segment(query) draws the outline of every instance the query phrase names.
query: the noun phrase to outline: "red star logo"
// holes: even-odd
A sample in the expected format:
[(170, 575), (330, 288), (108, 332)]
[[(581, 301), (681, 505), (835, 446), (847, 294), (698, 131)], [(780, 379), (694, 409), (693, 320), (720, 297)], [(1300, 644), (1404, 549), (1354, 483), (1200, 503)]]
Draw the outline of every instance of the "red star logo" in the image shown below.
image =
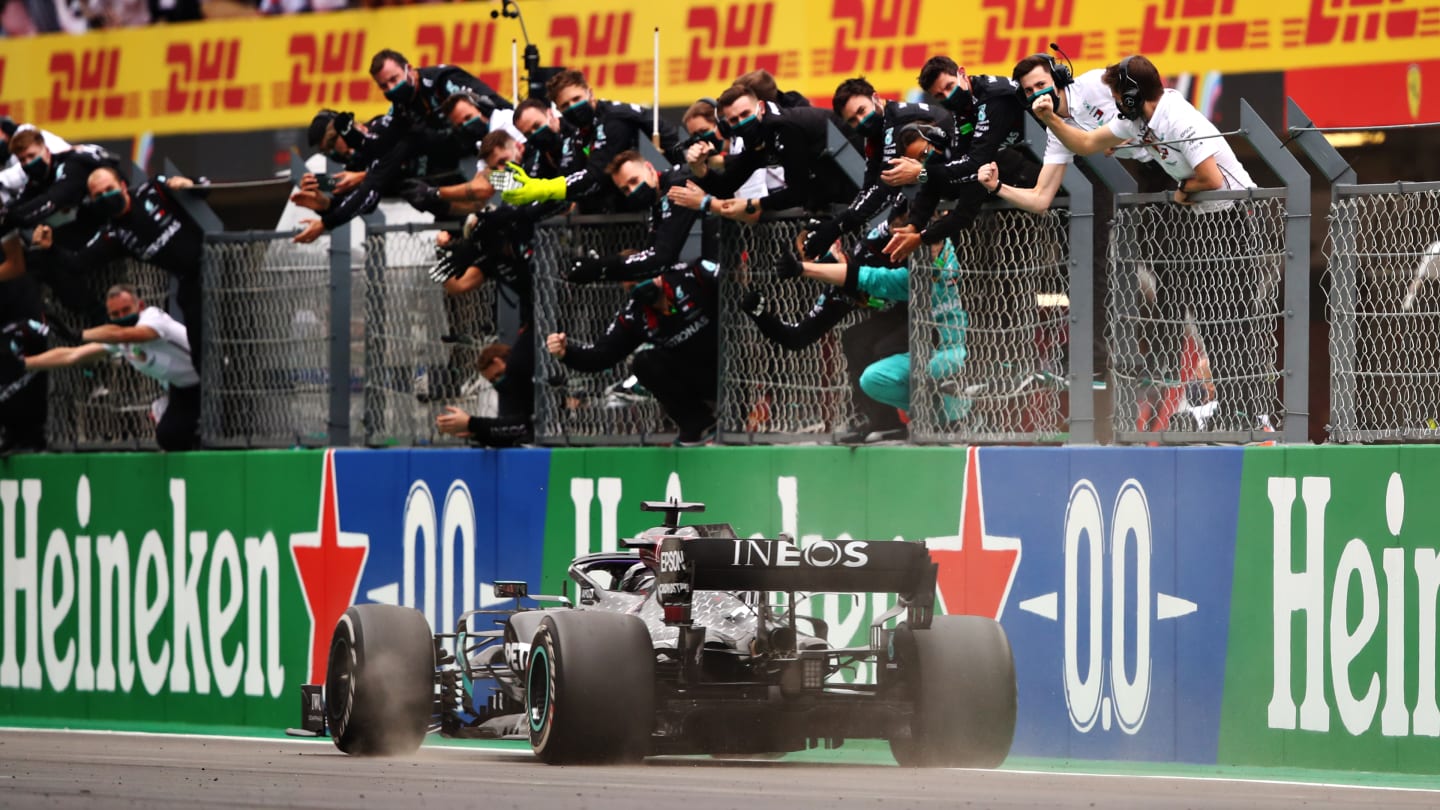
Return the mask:
[(353, 603), (369, 549), (368, 534), (340, 531), (334, 468), (334, 450), (327, 450), (325, 456), (317, 531), (291, 534), (290, 548), (311, 621), (310, 638), (311, 659), (308, 683), (323, 683), (326, 673), (330, 636), (333, 628), (348, 607)]
[(1003, 612), (1021, 558), (1021, 542), (1019, 538), (992, 536), (985, 531), (978, 448), (971, 447), (968, 451), (962, 498), (961, 518), (958, 536), (926, 539), (932, 557), (938, 565), (938, 589), (944, 613), (984, 616), (998, 620)]

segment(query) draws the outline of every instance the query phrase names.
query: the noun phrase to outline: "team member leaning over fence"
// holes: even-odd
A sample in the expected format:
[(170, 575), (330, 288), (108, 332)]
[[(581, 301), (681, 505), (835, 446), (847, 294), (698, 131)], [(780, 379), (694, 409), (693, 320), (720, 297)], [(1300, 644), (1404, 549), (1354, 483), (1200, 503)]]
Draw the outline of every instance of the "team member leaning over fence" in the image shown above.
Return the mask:
[[(566, 70), (552, 77), (547, 83), (549, 98), (560, 111), (562, 117), (579, 131), (579, 140), (588, 154), (584, 169), (564, 176), (547, 179), (532, 177), (522, 172), (516, 172), (522, 187), (506, 191), (506, 201), (515, 204), (561, 199), (580, 204), (589, 213), (605, 207), (604, 201), (615, 201), (605, 180), (611, 166), (618, 155), (638, 148), (640, 141), (648, 138), (653, 127), (653, 117), (650, 111), (638, 105), (597, 99), (580, 71)], [(677, 144), (678, 139), (674, 124), (660, 120), (660, 150), (669, 150)], [(637, 198), (621, 198), (618, 203), (620, 210), (639, 211), (646, 209)]]
[(9, 144), (10, 138), (22, 131), (37, 130), (40, 134), (44, 144), (52, 154), (68, 151), (71, 147), (68, 142), (48, 130), (39, 130), (31, 124), (18, 123), (8, 116), (0, 115), (0, 206), (7, 206), (17, 199), (28, 182), (28, 175), (18, 158), (10, 151)]
[[(382, 197), (403, 194), (406, 181), (425, 176), (430, 163), (426, 152), (432, 140), (450, 137), (424, 132), (392, 134), (402, 125), (389, 114), (377, 116), (363, 123), (354, 119), (353, 113), (323, 109), (314, 117), (308, 131), (309, 144), (331, 159), (344, 165), (344, 170), (333, 178), (333, 185), (328, 191), (321, 188), (320, 178), (311, 172), (303, 175), (297, 192), (291, 195), (291, 202), (321, 214), (321, 218), (301, 220), (303, 230), (293, 239), (298, 243), (311, 243), (322, 234), (376, 209)], [(428, 199), (420, 203), (410, 200), (417, 209), (440, 217), (448, 213), (449, 203), (438, 199)]]
[[(918, 77), (919, 86), (955, 117), (953, 140), (947, 140), (946, 133), (913, 121), (901, 129), (924, 134), (931, 147), (921, 159), (911, 155), (898, 159), (882, 178), (891, 185), (920, 184), (907, 225), (897, 229), (886, 252), (898, 261), (922, 244), (933, 245), (970, 226), (990, 194), (975, 180), (979, 167), (995, 161), (1005, 181), (1015, 186), (1034, 186), (1040, 166), (1017, 146), (1024, 139), (1024, 108), (1018, 96), (1018, 85), (1009, 78), (985, 75), (971, 77), (951, 59), (939, 55), (928, 60)], [(942, 200), (953, 200), (952, 211), (938, 217), (934, 216)]]
[(759, 99), (752, 89), (736, 83), (722, 93), (717, 102), (719, 116), (729, 126), (730, 137), (744, 142), (741, 152), (726, 160), (725, 171), (744, 178), (757, 170), (775, 167), (783, 169), (784, 187), (772, 187), (768, 196), (762, 199), (738, 197), (713, 202), (719, 213), (730, 216), (740, 212), (753, 216), (764, 210), (776, 211), (796, 207), (817, 211), (848, 201), (856, 189), (829, 157), (829, 133), (832, 125), (837, 128), (842, 124), (832, 111), (811, 107), (786, 108)]
[[(472, 93), (463, 91), (453, 95), (444, 102), (442, 109), (455, 128), (458, 137), (464, 142), (473, 142), (481, 164), (490, 170), (503, 168), (507, 162), (521, 163), (525, 149), (506, 129), (497, 129), (478, 137), (474, 135), (484, 127), (480, 123), (481, 99)], [(489, 171), (480, 171), (467, 181), (442, 187), (433, 186), (422, 178), (407, 179), (401, 185), (401, 195), (413, 206), (420, 210), (438, 212), (436, 216), (460, 216), (478, 211), (485, 207), (493, 197), (494, 189)]]
[(573, 341), (564, 333), (552, 333), (546, 337), (546, 350), (568, 367), (580, 371), (601, 371), (620, 363), (644, 342), (653, 347), (634, 354), (632, 369), (641, 386), (650, 391), (679, 429), (677, 444), (687, 447), (711, 442), (716, 430), (715, 404), (718, 396), (718, 265), (705, 260), (673, 267), (635, 285), (605, 334), (592, 344)]
[(804, 251), (807, 258), (814, 258), (828, 250), (831, 244), (842, 235), (867, 227), (869, 222), (903, 197), (902, 191), (888, 180), (899, 180), (901, 161), (899, 131), (910, 123), (922, 123), (936, 126), (943, 134), (947, 147), (956, 140), (953, 115), (942, 108), (923, 103), (883, 101), (870, 83), (862, 77), (846, 79), (836, 88), (831, 107), (848, 128), (862, 139), (866, 165), (863, 186), (844, 211), (836, 217), (819, 220), (810, 229)]
[[(687, 167), (678, 165), (662, 173), (634, 150), (620, 153), (609, 165), (606, 171), (611, 181), (634, 209), (649, 211), (649, 245), (636, 251), (601, 257), (593, 253), (576, 258), (564, 273), (567, 281), (580, 284), (598, 281), (637, 280), (652, 277), (666, 268), (677, 263), (699, 212), (673, 204), (668, 195), (670, 188), (683, 185), (691, 176)], [(503, 193), (504, 201), (534, 202), (531, 195), (516, 195), (518, 188)]]
[(70, 251), (59, 245), (36, 240), (35, 248), (51, 248), (48, 259), (82, 272), (128, 255), (162, 269), (177, 280), (176, 299), (188, 337), (187, 351), (192, 354), (195, 368), (202, 368), (203, 322), (202, 264), (204, 249), (204, 232), (174, 199), (176, 193), (189, 193), (196, 183), (188, 178), (158, 176), (131, 189), (114, 169), (98, 168), (88, 177), (89, 205), (105, 222), (81, 251)]
[[(959, 266), (949, 241), (936, 248), (931, 265), (932, 297), (930, 302), (937, 343), (927, 368), (929, 375), (941, 383), (940, 390), (954, 389), (955, 385), (945, 385), (962, 372), (967, 355), (966, 341), (969, 317), (959, 297)], [(892, 260), (869, 265), (863, 263), (864, 258), (848, 258), (842, 263), (791, 261), (782, 266), (782, 274), (793, 276), (799, 274), (838, 286), (847, 292), (893, 301), (907, 301), (909, 297), (909, 266)], [(861, 374), (860, 385), (865, 394), (878, 401), (909, 412), (912, 404), (911, 357), (907, 350), (873, 362)], [(974, 403), (952, 393), (943, 393), (940, 398), (940, 409), (945, 420), (952, 423), (966, 419)], [(889, 237), (888, 223), (867, 235), (867, 241), (878, 242)]]
[(533, 178), (558, 178), (583, 170), (587, 159), (586, 144), (582, 142), (580, 131), (557, 114), (552, 104), (547, 99), (527, 99), (516, 108), (513, 125), (525, 138), (524, 158), (521, 165), (526, 174)]
[[(152, 414), (158, 414), (156, 441), (163, 450), (174, 451), (193, 449), (198, 445), (198, 427), (201, 405), (199, 376), (193, 364), (185, 328), (159, 308), (145, 305), (131, 285), (116, 285), (107, 292), (105, 303), (111, 323), (84, 330), (81, 337), (86, 342), (79, 346), (54, 348), (37, 354), (23, 356), (23, 371), (40, 371), (100, 361), (109, 356), (121, 356), (136, 370), (159, 381), (167, 390), (166, 395), (152, 406)], [(7, 363), (10, 375), (14, 374), (16, 363)]]
[[(1096, 69), (1074, 76), (1070, 67), (1046, 53), (1036, 53), (1018, 62), (1011, 75), (1020, 86), (1022, 97), (1027, 107), (1039, 98), (1049, 96), (1056, 114), (1068, 124), (1083, 130), (1092, 130), (1104, 127), (1117, 118), (1117, 108), (1109, 86), (1103, 82), (1103, 69)], [(1047, 136), (1040, 172), (1033, 188), (1002, 184), (997, 164), (992, 163), (980, 167), (978, 177), (989, 193), (1018, 208), (1036, 213), (1048, 211), (1075, 156), (1051, 131)], [(1148, 186), (1169, 179), (1143, 148), (1119, 147), (1111, 152), (1114, 157), (1138, 162), (1142, 183)], [(1106, 335), (1108, 320), (1106, 306), (1096, 306), (1093, 347), (1097, 374), (1109, 367)], [(1098, 228), (1094, 236), (1094, 267), (1105, 268), (1108, 256), (1108, 229)], [(1095, 222), (1108, 222), (1113, 216), (1111, 195), (1095, 194)], [(1108, 272), (1094, 272), (1094, 302), (1106, 302), (1108, 295)]]
[(713, 100), (701, 99), (687, 109), (681, 124), (689, 135), (676, 162), (687, 164), (696, 178), (669, 190), (671, 200), (684, 207), (699, 211), (706, 217), (715, 215), (748, 222), (758, 220), (758, 211), (747, 213), (741, 204), (724, 205), (724, 200), (762, 200), (770, 194), (771, 188), (784, 188), (784, 168), (778, 165), (755, 168), (753, 163), (742, 160), (743, 141), (724, 136)]
[[(482, 376), (492, 384), (497, 394), (497, 413), (495, 417), (473, 416), (458, 407), (448, 406), (436, 420), (437, 429), (442, 433), (469, 439), (472, 443), (488, 447), (509, 447), (533, 441), (533, 419), (534, 391), (531, 378), (533, 369), (533, 351), (528, 362), (530, 369), (511, 367), (510, 361), (514, 354), (510, 346), (504, 343), (493, 343), (483, 348), (476, 363)], [(523, 342), (530, 342), (528, 334), (523, 337)]]
[(1186, 324), (1194, 321), (1209, 352), (1220, 411), (1214, 423), (1218, 429), (1247, 430), (1255, 428), (1275, 397), (1265, 390), (1273, 370), (1273, 358), (1262, 357), (1254, 348), (1265, 343), (1272, 323), (1254, 310), (1265, 281), (1257, 276), (1250, 209), (1243, 200), (1193, 201), (1191, 194), (1213, 190), (1246, 190), (1256, 185), (1216, 127), (1177, 91), (1164, 88), (1158, 69), (1144, 55), (1133, 55), (1107, 67), (1102, 76), (1115, 101), (1118, 115), (1107, 126), (1087, 131), (1064, 122), (1048, 95), (1036, 99), (1031, 109), (1063, 145), (1077, 155), (1092, 154), (1137, 140), (1176, 183), (1171, 198), (1181, 209), (1158, 214), (1153, 233), (1142, 234), (1142, 242), (1153, 242), (1155, 254), (1136, 258), (1146, 260), (1155, 281), (1139, 287), (1152, 290), (1141, 312), (1162, 324), (1160, 333), (1148, 336), (1147, 368), (1137, 370), (1154, 379), (1179, 373)]
[[(509, 116), (510, 102), (482, 81), (463, 69), (452, 65), (435, 65), (416, 69), (398, 52), (385, 48), (372, 57), (369, 74), (392, 105), (389, 112), (397, 124), (388, 134), (383, 147), (388, 150), (403, 142), (420, 145), (425, 167), (418, 174), (434, 178), (441, 185), (463, 181), (458, 172), (460, 159), (474, 152), (476, 142)], [(457, 93), (468, 93), (475, 99), (477, 112), (472, 123), (459, 127), (444, 113), (444, 102)]]
[[(907, 352), (909, 347), (908, 308), (905, 302), (880, 299), (862, 292), (848, 290), (842, 285), (834, 285), (823, 291), (806, 314), (795, 323), (787, 323), (770, 309), (763, 295), (752, 289), (743, 294), (740, 306), (766, 338), (786, 349), (797, 351), (813, 344), (858, 309), (864, 316), (863, 320), (845, 328), (840, 339), (858, 422), (837, 439), (843, 444), (904, 439), (905, 429), (896, 406), (872, 398), (861, 385), (862, 373), (876, 361)], [(881, 228), (873, 231), (853, 246), (844, 260), (845, 252), (837, 240), (820, 262), (850, 261), (877, 266), (894, 266), (882, 252), (889, 237), (889, 229)], [(782, 264), (782, 277), (800, 276), (802, 266), (797, 259)]]

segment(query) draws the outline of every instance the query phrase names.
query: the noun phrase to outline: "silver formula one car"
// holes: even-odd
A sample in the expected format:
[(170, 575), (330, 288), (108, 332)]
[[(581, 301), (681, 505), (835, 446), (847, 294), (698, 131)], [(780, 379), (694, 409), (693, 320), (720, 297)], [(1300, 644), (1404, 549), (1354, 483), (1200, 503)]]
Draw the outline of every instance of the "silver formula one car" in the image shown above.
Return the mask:
[[(727, 524), (679, 526), (681, 513), (703, 511), (703, 504), (646, 502), (643, 509), (666, 513), (664, 524), (627, 543), (628, 550), (579, 556), (568, 569), (577, 597), (528, 595), (524, 582), (496, 583), (497, 595), (516, 599), (510, 610), (475, 610), (461, 616), (454, 633), (431, 633), (422, 614), (410, 608), (365, 604), (350, 608), (334, 630), (324, 693), (306, 686), (304, 727), (312, 734), (329, 733), (340, 750), (359, 756), (413, 753), (429, 730), (453, 737), (528, 738), (537, 757), (552, 764), (628, 761), (657, 754), (761, 755), (840, 745), (847, 739), (886, 739), (900, 765), (996, 767), (1009, 752), (1016, 720), (1016, 683), (1011, 649), (999, 623), (983, 617), (933, 615), (937, 569), (923, 543), (822, 540), (801, 546), (789, 539), (740, 539)], [(896, 593), (897, 606), (873, 619), (866, 646), (833, 646), (824, 621), (798, 613), (807, 593)], [(862, 663), (874, 664), (872, 683), (846, 683), (838, 676)]]

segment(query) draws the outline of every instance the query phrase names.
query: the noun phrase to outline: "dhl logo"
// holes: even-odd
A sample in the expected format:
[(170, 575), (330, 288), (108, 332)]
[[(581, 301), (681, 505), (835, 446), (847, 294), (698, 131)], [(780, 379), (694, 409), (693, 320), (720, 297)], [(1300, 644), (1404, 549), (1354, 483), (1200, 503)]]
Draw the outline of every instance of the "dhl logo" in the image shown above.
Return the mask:
[(318, 34), (300, 33), (291, 35), (286, 52), (292, 59), (291, 81), (276, 83), (274, 96), (276, 105), (310, 107), (331, 105), (343, 108), (368, 101), (379, 92), (368, 74), (368, 55), (366, 47), (366, 32), (363, 28)]
[(1287, 48), (1361, 42), (1392, 41), (1440, 35), (1440, 7), (1430, 6), (1424, 8), (1402, 7), (1402, 0), (1311, 0), (1307, 16), (1283, 19), (1283, 43)]
[(254, 110), (260, 107), (260, 88), (258, 84), (235, 84), (241, 48), (241, 39), (228, 39), (204, 41), (194, 44), (187, 42), (171, 42), (166, 50), (165, 63), (170, 72), (166, 89), (152, 91), (151, 110), (157, 114), (172, 115), (199, 112)]
[(1151, 3), (1146, 5), (1140, 28), (1123, 28), (1118, 31), (1117, 42), (1121, 53), (1177, 54), (1262, 49), (1268, 47), (1271, 39), (1270, 22), (1263, 18), (1240, 18), (1235, 15), (1236, 0), (1164, 0), (1164, 3)]
[(612, 12), (586, 15), (559, 15), (551, 19), (548, 36), (559, 43), (554, 47), (549, 64), (563, 66), (584, 72), (591, 86), (624, 87), (640, 85), (650, 80), (653, 74), (649, 57), (639, 60), (624, 60), (624, 55), (628, 52), (633, 21), (631, 12)]
[[(816, 49), (813, 53), (814, 72), (845, 75), (900, 69), (918, 71), (930, 56), (948, 50), (944, 40), (917, 41), (922, 0), (833, 0), (831, 14), (836, 25), (833, 47)], [(877, 44), (864, 44), (869, 39)]]
[(980, 29), (980, 36), (960, 40), (959, 63), (1011, 64), (1033, 53), (1047, 52), (1050, 41), (1058, 43), (1072, 59), (1087, 61), (1104, 59), (1106, 36), (1104, 31), (1076, 31), (1073, 24), (1074, 0), (982, 0), (983, 25)]
[[(770, 48), (776, 4), (768, 1), (729, 5), (722, 10), (719, 6), (693, 6), (687, 14), (686, 23), (689, 44), (687, 56), (670, 60), (668, 73), (671, 82), (700, 83), (727, 82), (751, 70), (764, 69), (778, 76), (795, 75), (799, 70), (799, 51)], [(711, 54), (725, 54), (715, 58)]]
[(437, 24), (421, 24), (417, 30), (415, 42), (417, 66), (448, 64), (462, 67), (493, 88), (499, 89), (505, 71), (499, 69), (483, 70), (484, 66), (505, 62), (495, 55), (496, 24), (492, 22), (458, 22), (447, 25)]
[(37, 101), (37, 118), (47, 122), (62, 123), (109, 118), (133, 117), (139, 113), (139, 92), (125, 93), (116, 91), (121, 52), (119, 47), (78, 50), (60, 50), (51, 54), (47, 67), (52, 81), (50, 99)]

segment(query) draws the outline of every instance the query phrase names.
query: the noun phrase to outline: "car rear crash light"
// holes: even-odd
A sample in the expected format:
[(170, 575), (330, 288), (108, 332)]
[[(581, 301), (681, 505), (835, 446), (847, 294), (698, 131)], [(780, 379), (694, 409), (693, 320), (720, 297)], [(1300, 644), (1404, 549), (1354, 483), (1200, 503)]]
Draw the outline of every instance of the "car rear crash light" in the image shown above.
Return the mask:
[(686, 623), (690, 622), (690, 605), (665, 605), (663, 608), (663, 619), (666, 624)]
[(802, 660), (802, 689), (819, 689), (823, 687), (825, 675), (825, 660), (818, 657), (807, 657)]

